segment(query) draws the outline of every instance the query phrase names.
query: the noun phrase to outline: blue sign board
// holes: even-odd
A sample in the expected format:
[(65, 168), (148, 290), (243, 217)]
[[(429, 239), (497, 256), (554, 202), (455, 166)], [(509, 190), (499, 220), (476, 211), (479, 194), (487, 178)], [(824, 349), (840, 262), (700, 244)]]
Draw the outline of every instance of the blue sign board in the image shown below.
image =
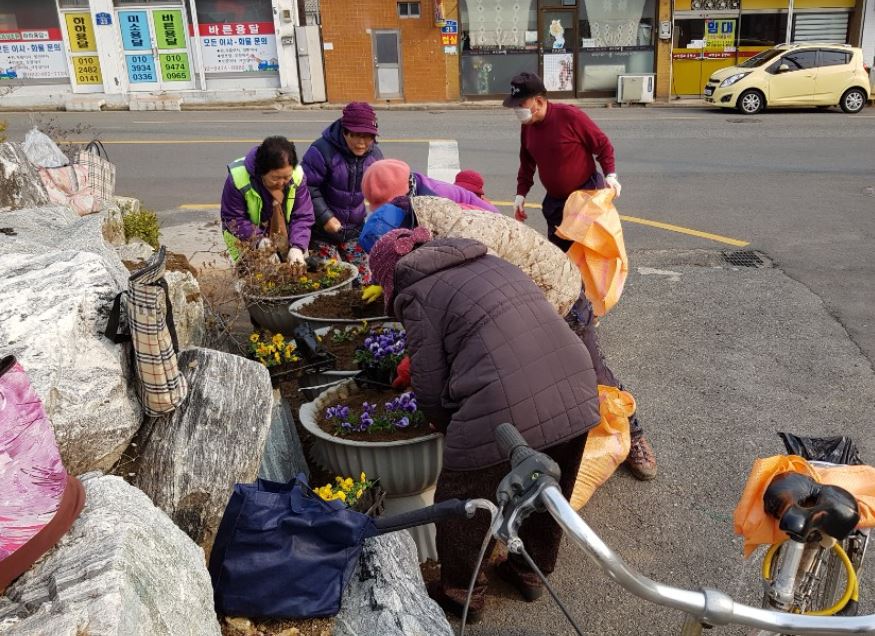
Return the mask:
[(146, 11), (123, 11), (118, 13), (119, 19), (119, 27), (121, 31), (123, 43), (124, 51), (152, 50), (148, 17)]
[(441, 28), (441, 33), (453, 34), (458, 33), (458, 22), (453, 20), (445, 20), (444, 24)]
[(159, 81), (155, 61), (155, 55), (125, 55), (129, 79), (130, 83), (146, 83)]
[(95, 21), (97, 25), (103, 26), (112, 24), (112, 17), (110, 13), (103, 12), (95, 13)]

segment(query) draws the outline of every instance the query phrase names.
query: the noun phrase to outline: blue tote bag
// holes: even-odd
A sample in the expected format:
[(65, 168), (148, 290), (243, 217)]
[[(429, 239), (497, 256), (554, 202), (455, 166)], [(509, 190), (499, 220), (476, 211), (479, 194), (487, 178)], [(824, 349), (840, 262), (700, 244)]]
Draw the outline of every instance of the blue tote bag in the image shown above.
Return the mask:
[(349, 509), (340, 501), (325, 502), (309, 489), (305, 475), (301, 474), (286, 484), (259, 479), (253, 484), (237, 484), (224, 513), (210, 558), (209, 569), (213, 584), (216, 609), (219, 613), (230, 616), (297, 618), (333, 616), (339, 611), (343, 592), (357, 565), (363, 540), (379, 533), (371, 517)]

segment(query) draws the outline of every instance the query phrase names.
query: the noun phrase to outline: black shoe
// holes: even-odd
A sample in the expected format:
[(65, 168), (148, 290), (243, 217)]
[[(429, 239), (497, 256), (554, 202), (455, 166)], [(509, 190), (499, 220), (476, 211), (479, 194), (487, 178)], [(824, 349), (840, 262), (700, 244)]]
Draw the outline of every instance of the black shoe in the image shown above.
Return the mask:
[[(461, 620), (464, 609), (464, 604), (460, 603), (446, 595), (441, 586), (439, 581), (430, 581), (426, 583), (428, 595), (447, 613)], [(475, 600), (472, 598), (472, 605), (469, 607), (466, 619), (466, 624), (475, 624), (481, 622), (483, 615), (483, 607), (474, 607)]]
[(540, 581), (536, 584), (525, 580), (512, 568), (506, 559), (497, 565), (496, 572), (500, 578), (518, 590), (526, 602), (533, 602), (541, 598), (544, 592), (544, 585)]

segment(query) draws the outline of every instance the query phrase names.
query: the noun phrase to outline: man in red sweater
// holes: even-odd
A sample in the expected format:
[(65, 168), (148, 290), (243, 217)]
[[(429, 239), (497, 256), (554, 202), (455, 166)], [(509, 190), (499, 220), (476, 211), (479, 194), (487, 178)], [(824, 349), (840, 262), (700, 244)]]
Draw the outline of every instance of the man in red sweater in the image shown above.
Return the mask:
[[(547, 222), (549, 240), (566, 252), (573, 243), (555, 236), (556, 227), (561, 224), (565, 202), (572, 192), (582, 189), (590, 190), (611, 187), (619, 198), (621, 189), (615, 170), (614, 148), (605, 133), (583, 112), (575, 106), (549, 102), (543, 82), (537, 75), (523, 72), (512, 78), (510, 95), (504, 100), (504, 106), (513, 109), (521, 124), (520, 164), (514, 208), (516, 220), (526, 222), (525, 198), (532, 186), (536, 168), (547, 193), (542, 203), (542, 211)], [(594, 327), (594, 316), (590, 302), (582, 295), (566, 319), (590, 351), (599, 384), (623, 388), (621, 384), (608, 367), (599, 346)], [(655, 456), (649, 443), (645, 438), (636, 414), (629, 419), (632, 444), (627, 463), (633, 475), (642, 481), (655, 478), (657, 470)], [(605, 177), (596, 168), (596, 160), (601, 167)]]

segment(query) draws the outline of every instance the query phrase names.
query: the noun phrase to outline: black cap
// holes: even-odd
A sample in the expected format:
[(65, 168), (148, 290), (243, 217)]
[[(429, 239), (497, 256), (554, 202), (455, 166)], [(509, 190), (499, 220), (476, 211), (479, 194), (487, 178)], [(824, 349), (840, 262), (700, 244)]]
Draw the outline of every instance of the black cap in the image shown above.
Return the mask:
[(538, 95), (546, 94), (546, 89), (540, 77), (535, 74), (527, 72), (523, 72), (516, 75), (511, 81), (511, 90), (510, 94), (503, 102), (504, 107), (512, 108), (520, 106), (524, 101), (531, 97)]

